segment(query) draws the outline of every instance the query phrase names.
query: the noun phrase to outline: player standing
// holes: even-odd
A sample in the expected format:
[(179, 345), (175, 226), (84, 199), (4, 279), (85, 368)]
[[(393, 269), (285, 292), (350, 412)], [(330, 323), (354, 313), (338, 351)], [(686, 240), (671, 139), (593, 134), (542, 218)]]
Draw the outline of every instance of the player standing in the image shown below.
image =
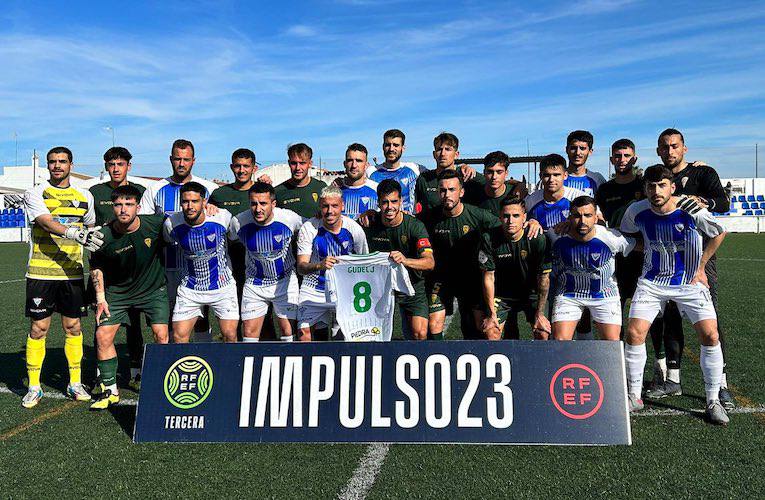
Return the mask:
[(334, 185), (323, 189), (319, 198), (321, 218), (311, 218), (303, 224), (298, 233), (297, 270), (304, 278), (300, 287), (298, 317), (298, 326), (301, 341), (326, 340), (329, 336), (323, 331), (332, 325), (332, 313), (335, 305), (327, 299), (325, 272), (337, 262), (335, 257), (341, 255), (368, 253), (368, 246), (364, 232), (360, 225), (351, 219), (342, 215), (343, 207), (342, 191)]
[(507, 198), (518, 198), (522, 200), (528, 195), (528, 190), (522, 182), (514, 180), (507, 180), (510, 158), (503, 151), (494, 151), (484, 157), (484, 170), (485, 184), (482, 190), (477, 192), (473, 199), (465, 199), (464, 201), (489, 211), (499, 217), (501, 203)]
[(566, 151), (569, 160), (568, 171), (568, 176), (564, 182), (565, 185), (571, 187), (579, 189), (589, 196), (594, 197), (600, 185), (606, 181), (600, 173), (588, 170), (586, 167), (586, 163), (593, 150), (593, 136), (589, 131), (581, 130), (577, 130), (570, 133), (567, 138)]
[(421, 217), (430, 236), (434, 252), (435, 264), (434, 272), (426, 278), (426, 289), (429, 299), (429, 339), (440, 340), (444, 338), (443, 330), (446, 316), (453, 314), (453, 303), (456, 298), (461, 318), (461, 326), (464, 338), (468, 339), (483, 338), (473, 311), (481, 299), (481, 275), (476, 258), (481, 235), (493, 227), (499, 226), (499, 220), (487, 211), (462, 202), (465, 191), (463, 187), (462, 177), (453, 169), (443, 169), (439, 176), (438, 185), (441, 204), (423, 213)]
[(582, 191), (576, 188), (566, 186), (565, 181), (568, 176), (566, 168), (566, 161), (561, 155), (551, 154), (542, 159), (540, 163), (540, 175), (542, 188), (528, 195), (524, 201), (529, 218), (537, 220), (545, 231), (551, 228), (567, 219), (571, 200), (586, 194)]
[(383, 152), (385, 159), (384, 163), (378, 166), (369, 174), (369, 178), (378, 183), (386, 179), (392, 179), (397, 181), (401, 187), (402, 209), (405, 213), (414, 214), (416, 201), (415, 188), (417, 179), (422, 170), (418, 166), (411, 164), (402, 164), (401, 158), (405, 149), (405, 134), (399, 129), (390, 129), (383, 134)]
[(312, 149), (304, 143), (290, 145), (287, 152), (289, 168), (291, 172), (291, 178), (275, 187), (275, 191), (277, 199), (277, 207), (289, 209), (299, 214), (305, 220), (318, 216), (319, 211), (319, 197), (322, 189), (326, 187), (325, 183), (310, 176), (310, 169), (312, 165)]
[(29, 381), (28, 391), (22, 401), (22, 406), (29, 408), (36, 406), (43, 395), (40, 383), (40, 374), (46, 352), (46, 339), (54, 312), (59, 312), (65, 336), (64, 351), (69, 369), (69, 382), (66, 393), (78, 402), (92, 399), (81, 383), (81, 361), (83, 354), (83, 343), (80, 318), (87, 315), (84, 297), (83, 260), (82, 244), (92, 251), (98, 249), (103, 241), (98, 227), (89, 229), (95, 223), (94, 202), (90, 192), (70, 185), (70, 178), (73, 158), (71, 150), (65, 147), (54, 147), (45, 155), (50, 179), (26, 191), (23, 198), (24, 208), (31, 225), (30, 251), (26, 279), (26, 298), (25, 315), (31, 319), (30, 332), (26, 342), (26, 362)]
[(616, 253), (629, 254), (635, 245), (634, 239), (624, 237), (618, 232), (597, 224), (598, 218), (595, 200), (589, 196), (583, 196), (572, 200), (568, 220), (568, 232), (559, 236), (553, 231), (549, 231), (553, 267), (552, 276), (554, 291), (552, 322), (554, 340), (572, 340), (579, 322), (585, 309), (589, 310), (601, 340), (619, 340), (622, 321), (622, 315), (618, 287), (613, 277)]
[[(118, 187), (127, 185), (135, 187), (142, 196), (146, 188), (139, 184), (128, 181), (128, 174), (131, 169), (132, 154), (124, 147), (112, 147), (106, 151), (103, 157), (106, 172), (111, 176), (109, 181), (91, 186), (90, 191), (93, 196), (95, 205), (96, 225), (104, 226), (115, 218), (115, 213), (113, 207), (112, 193)], [(136, 310), (128, 310), (128, 323), (126, 327), (126, 337), (130, 363), (130, 377), (129, 386), (135, 390), (140, 388), (141, 373), (143, 350), (143, 338), (140, 315)], [(135, 205), (140, 201), (140, 196)]]
[[(193, 143), (184, 139), (176, 139), (172, 145), (170, 159), (173, 172), (171, 176), (151, 184), (145, 191), (140, 204), (140, 214), (161, 214), (167, 217), (181, 210), (180, 191), (183, 186), (190, 182), (196, 182), (205, 188), (205, 200), (218, 187), (215, 183), (193, 176), (192, 171), (195, 161), (195, 149)], [(165, 247), (165, 268), (169, 301), (169, 310), (174, 311), (176, 295), (183, 271), (183, 251), (176, 244), (171, 244)], [(209, 322), (204, 318), (196, 325), (196, 333), (210, 337)]]
[(299, 290), (295, 267), (294, 247), (298, 232), (302, 224), (302, 218), (292, 210), (277, 208), (274, 189), (269, 183), (255, 182), (248, 191), (251, 209), (240, 213), (231, 219), (229, 231), (230, 238), (241, 243), (246, 251), (246, 279), (242, 295), (240, 311), (244, 327), (243, 338), (245, 342), (258, 342), (266, 320), (268, 308), (272, 305), (281, 327), (281, 341), (292, 341), (296, 329), (297, 307)]
[(483, 175), (476, 173), (474, 169), (465, 165), (458, 169), (455, 162), (459, 155), (459, 139), (453, 134), (444, 131), (433, 139), (434, 148), (433, 156), (436, 161), (436, 169), (423, 171), (416, 180), (415, 191), (416, 205), (415, 209), (416, 213), (424, 212), (441, 205), (441, 200), (439, 186), (439, 178), (442, 172), (449, 170), (458, 172), (464, 188), (466, 199), (474, 199), (478, 197), (486, 181)]
[[(717, 317), (711, 298), (704, 266), (721, 245), (726, 233), (706, 209), (691, 214), (677, 208), (677, 198), (673, 196), (675, 189), (672, 172), (665, 167), (656, 165), (645, 170), (644, 179), (647, 199), (633, 204), (627, 210), (620, 226), (624, 233), (642, 233), (645, 252), (644, 270), (632, 300), (626, 337), (625, 356), (628, 383), (630, 411), (637, 411), (643, 408), (641, 395), (646, 357), (645, 339), (652, 322), (668, 300), (673, 300), (693, 324), (701, 343), (700, 363), (705, 385), (707, 405), (706, 414), (712, 423), (726, 425), (729, 420), (725, 410), (718, 399), (723, 371), (723, 357), (717, 329)], [(709, 238), (704, 245), (702, 234)]]
[[(685, 161), (687, 150), (682, 133), (675, 129), (666, 129), (659, 135), (657, 151), (665, 167), (671, 170), (676, 188), (675, 195), (684, 195), (711, 212), (724, 213), (730, 209), (730, 201), (715, 170), (708, 166)], [(682, 320), (676, 304), (670, 303), (664, 312), (662, 320), (654, 323), (651, 332), (655, 347), (663, 341), (666, 352), (666, 376), (661, 384), (657, 384), (646, 396), (653, 398), (659, 398), (682, 393), (680, 381), (680, 368), (684, 342)], [(713, 305), (717, 312), (718, 278), (715, 255), (704, 264)], [(727, 376), (724, 364), (720, 395), (720, 400), (726, 409), (732, 409), (736, 404), (727, 386)], [(721, 348), (725, 353), (725, 337), (718, 320), (718, 330)], [(660, 348), (654, 350), (661, 353)]]
[(423, 273), (434, 269), (435, 263), (428, 233), (423, 223), (413, 216), (403, 212), (403, 197), (401, 184), (392, 179), (383, 179), (377, 187), (377, 201), (380, 211), (371, 216), (368, 227), (364, 227), (370, 251), (390, 252), (390, 259), (407, 268), (411, 284), (415, 292), (412, 297), (396, 291), (395, 296), (401, 313), (402, 321), (409, 328), (401, 328), (405, 332), (411, 332), (411, 337), (416, 340), (426, 340), (428, 331), (428, 304)]
[(343, 215), (355, 220), (362, 214), (377, 207), (377, 182), (367, 178), (366, 171), (368, 166), (367, 159), (368, 153), (366, 147), (358, 143), (353, 143), (346, 148), (344, 166), (346, 175), (337, 181), (342, 192), (344, 206)]
[(478, 256), (478, 261), (483, 277), (483, 306), (480, 319), (483, 333), (488, 340), (511, 339), (520, 339), (517, 317), (518, 313), (523, 313), (527, 322), (531, 325), (534, 338), (546, 341), (552, 328), (544, 313), (550, 286), (550, 274), (551, 268), (545, 235), (541, 234), (531, 237), (526, 225), (526, 211), (523, 201), (518, 198), (505, 198), (500, 205), (499, 219), (502, 225), (491, 229), (482, 235)]
[(101, 384), (101, 390), (90, 409), (101, 410), (119, 402), (117, 383), (118, 358), (114, 343), (115, 336), (121, 324), (129, 324), (137, 317), (144, 313), (158, 343), (168, 343), (168, 319), (169, 315), (165, 273), (161, 261), (163, 215), (138, 215), (141, 192), (136, 186), (122, 185), (112, 190), (113, 219), (104, 229), (104, 245), (90, 256), (90, 273), (96, 295), (96, 351)]
[(204, 306), (210, 307), (218, 319), (224, 342), (236, 342), (236, 330), (239, 320), (239, 310), (235, 284), (227, 251), (227, 235), (231, 217), (229, 211), (222, 209), (214, 215), (206, 215), (206, 187), (196, 182), (187, 182), (180, 190), (182, 212), (173, 214), (165, 219), (163, 235), (166, 241), (175, 243), (182, 252), (183, 262), (175, 306), (173, 310), (173, 340), (177, 343), (188, 343), (198, 317), (202, 317)]

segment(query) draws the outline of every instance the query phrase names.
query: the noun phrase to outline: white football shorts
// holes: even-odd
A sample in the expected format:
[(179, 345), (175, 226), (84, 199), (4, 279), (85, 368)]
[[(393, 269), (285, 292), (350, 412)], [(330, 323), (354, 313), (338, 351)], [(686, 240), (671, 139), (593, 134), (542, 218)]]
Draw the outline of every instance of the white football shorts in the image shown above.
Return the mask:
[(266, 315), (269, 303), (273, 305), (275, 315), (279, 318), (295, 320), (297, 315), (299, 288), (297, 276), (292, 273), (272, 285), (265, 286), (246, 283), (243, 288), (241, 307), (241, 319), (244, 321), (262, 317)]
[(702, 320), (717, 319), (717, 315), (713, 305), (709, 289), (701, 283), (672, 286), (657, 285), (645, 279), (640, 279), (632, 299), (629, 317), (641, 319), (652, 322), (670, 300), (676, 303), (681, 314), (685, 316), (694, 324)]
[(197, 291), (181, 286), (178, 287), (177, 296), (173, 313), (173, 321), (181, 321), (203, 316), (203, 306), (209, 306), (218, 319), (227, 320), (239, 320), (239, 306), (236, 285), (233, 281), (228, 285), (218, 290)]
[(562, 296), (556, 296), (553, 303), (552, 322), (569, 321), (579, 321), (585, 309), (589, 309), (593, 321), (597, 323), (618, 325), (622, 325), (622, 313), (620, 300), (619, 296), (599, 299), (583, 298), (574, 298)]

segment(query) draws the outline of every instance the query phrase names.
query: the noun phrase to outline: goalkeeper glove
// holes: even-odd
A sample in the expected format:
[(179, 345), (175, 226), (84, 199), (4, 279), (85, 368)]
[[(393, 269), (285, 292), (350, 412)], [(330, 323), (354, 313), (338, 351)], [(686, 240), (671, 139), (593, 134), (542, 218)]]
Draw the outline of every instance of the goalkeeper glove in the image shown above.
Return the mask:
[(66, 229), (64, 236), (65, 238), (73, 240), (82, 245), (89, 250), (92, 251), (98, 250), (103, 244), (104, 235), (99, 230), (101, 226), (89, 229), (84, 227), (80, 228), (75, 226), (71, 226)]
[(695, 200), (686, 195), (679, 195), (677, 203), (677, 207), (685, 211), (690, 214), (694, 214), (705, 208), (704, 206), (700, 204)]

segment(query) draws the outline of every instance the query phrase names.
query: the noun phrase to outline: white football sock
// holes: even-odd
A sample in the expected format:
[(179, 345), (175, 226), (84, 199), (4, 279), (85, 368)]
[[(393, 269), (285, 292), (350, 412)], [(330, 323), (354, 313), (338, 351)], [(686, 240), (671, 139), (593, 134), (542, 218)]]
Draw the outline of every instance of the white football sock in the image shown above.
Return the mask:
[(721, 382), (721, 388), (727, 389), (728, 388), (727, 381), (727, 376), (726, 372), (723, 372)]
[(679, 384), (680, 382), (680, 369), (678, 368), (676, 369), (668, 369), (666, 379), (672, 382)]
[(714, 346), (701, 346), (700, 364), (705, 384), (706, 400), (708, 402), (719, 399), (719, 392), (723, 375), (723, 368), (724, 362), (721, 348), (719, 343)]
[(243, 342), (248, 343), (258, 342), (259, 340), (259, 338), (251, 337), (243, 337)]
[(667, 368), (666, 357), (661, 357), (663, 358), (659, 358), (655, 359), (654, 366), (654, 370), (656, 371), (660, 371), (662, 375), (662, 378), (666, 380), (667, 376)]
[(645, 343), (638, 345), (625, 344), (625, 356), (626, 372), (628, 387), (628, 392), (636, 397), (637, 399), (641, 399), (644, 371), (647, 358), (647, 353)]
[(286, 336), (284, 335), (280, 337), (280, 340), (284, 342), (291, 342), (293, 341), (293, 337), (292, 335)]

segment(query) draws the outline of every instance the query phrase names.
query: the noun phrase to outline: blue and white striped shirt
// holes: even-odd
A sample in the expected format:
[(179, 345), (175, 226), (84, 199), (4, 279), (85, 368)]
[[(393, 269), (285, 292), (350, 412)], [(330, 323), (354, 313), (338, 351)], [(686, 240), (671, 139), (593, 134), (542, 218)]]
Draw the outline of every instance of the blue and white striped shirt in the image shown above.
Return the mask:
[(568, 177), (564, 181), (564, 186), (572, 187), (584, 192), (588, 196), (594, 197), (600, 185), (606, 182), (605, 178), (597, 172), (587, 170), (584, 176), (577, 176), (569, 173)]
[(246, 284), (269, 286), (290, 275), (294, 272), (295, 264), (293, 245), (297, 238), (297, 234), (302, 224), (302, 217), (289, 209), (274, 208), (272, 220), (268, 224), (261, 225), (255, 221), (251, 210), (247, 210), (232, 218), (229, 228), (229, 238), (233, 240), (239, 240), (244, 244), (246, 251)]
[(370, 179), (378, 183), (386, 179), (392, 179), (397, 181), (401, 186), (402, 191), (401, 195), (402, 199), (402, 210), (410, 214), (414, 214), (416, 205), (415, 190), (416, 181), (421, 171), (421, 167), (413, 163), (403, 163), (403, 161), (397, 169), (385, 169), (384, 164), (379, 166), (372, 172), (368, 174)]
[(369, 210), (377, 210), (377, 182), (367, 179), (363, 185), (359, 186), (348, 186), (343, 183), (341, 187), (344, 205), (343, 214), (355, 220), (360, 215)]
[(567, 219), (569, 213), (570, 201), (580, 196), (585, 196), (585, 193), (576, 188), (564, 187), (564, 193), (562, 198), (555, 202), (548, 202), (543, 198), (544, 189), (539, 189), (530, 194), (525, 198), (524, 202), (527, 212), (529, 218), (537, 220), (544, 230), (551, 228)]
[(232, 215), (226, 209), (221, 209), (218, 213), (212, 216), (205, 216), (204, 222), (196, 226), (191, 226), (186, 223), (182, 212), (171, 214), (164, 222), (164, 236), (167, 241), (176, 243), (182, 254), (181, 276), (180, 285), (196, 291), (207, 291), (220, 289), (234, 282), (230, 262), (227, 252), (227, 235)]
[(726, 231), (707, 210), (703, 209), (692, 215), (678, 208), (667, 214), (660, 214), (653, 211), (648, 198), (629, 205), (621, 222), (621, 231), (627, 233), (642, 233), (644, 240), (644, 261), (642, 278), (661, 286), (681, 286), (691, 282), (699, 268), (703, 250), (702, 234), (712, 238)]

